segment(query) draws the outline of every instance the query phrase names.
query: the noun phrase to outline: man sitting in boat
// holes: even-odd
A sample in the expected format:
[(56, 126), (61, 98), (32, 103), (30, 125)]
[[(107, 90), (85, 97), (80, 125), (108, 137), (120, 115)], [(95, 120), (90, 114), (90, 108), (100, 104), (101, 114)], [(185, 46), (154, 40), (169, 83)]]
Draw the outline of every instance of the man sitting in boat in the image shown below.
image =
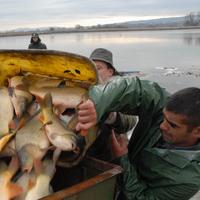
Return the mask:
[(117, 162), (124, 170), (119, 182), (121, 193), (118, 199), (121, 200), (187, 200), (195, 194), (200, 188), (200, 93), (200, 88), (187, 88), (177, 92), (171, 96), (162, 88), (157, 84), (151, 81), (141, 80), (136, 77), (127, 77), (115, 79), (104, 86), (93, 86), (89, 91), (89, 100), (79, 105), (77, 130), (86, 130), (98, 123), (102, 121), (106, 113), (115, 111), (139, 116), (139, 121), (127, 146), (125, 141), (121, 138), (117, 138), (112, 133), (112, 150)]

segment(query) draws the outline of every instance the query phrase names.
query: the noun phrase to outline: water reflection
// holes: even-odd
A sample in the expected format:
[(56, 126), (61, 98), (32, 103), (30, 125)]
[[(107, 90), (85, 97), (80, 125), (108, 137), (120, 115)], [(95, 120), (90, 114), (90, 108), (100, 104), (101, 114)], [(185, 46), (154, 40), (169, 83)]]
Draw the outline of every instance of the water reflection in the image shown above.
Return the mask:
[(190, 46), (191, 45), (200, 46), (200, 34), (185, 34), (184, 33), (183, 38), (184, 43)]

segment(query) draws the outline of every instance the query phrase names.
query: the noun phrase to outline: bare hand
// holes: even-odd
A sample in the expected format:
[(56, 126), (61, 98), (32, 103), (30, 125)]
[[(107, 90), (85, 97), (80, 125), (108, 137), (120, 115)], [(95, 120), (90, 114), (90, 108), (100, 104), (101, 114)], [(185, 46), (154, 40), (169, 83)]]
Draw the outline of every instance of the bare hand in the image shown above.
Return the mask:
[(127, 142), (127, 137), (126, 139), (125, 135), (121, 134), (116, 137), (116, 133), (115, 135), (114, 130), (112, 130), (111, 141), (111, 146), (113, 159), (117, 158), (118, 157), (122, 156), (128, 153)]
[(76, 128), (77, 131), (83, 130), (87, 130), (97, 124), (97, 115), (96, 111), (95, 106), (92, 100), (89, 99), (85, 102), (81, 103), (78, 107), (78, 122)]

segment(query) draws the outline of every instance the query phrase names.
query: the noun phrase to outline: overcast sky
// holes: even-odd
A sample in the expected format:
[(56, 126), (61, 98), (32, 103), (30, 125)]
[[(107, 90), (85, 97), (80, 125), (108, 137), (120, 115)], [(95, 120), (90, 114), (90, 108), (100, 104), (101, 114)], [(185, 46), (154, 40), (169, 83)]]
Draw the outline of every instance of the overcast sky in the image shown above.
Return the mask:
[(84, 25), (84, 26), (89, 25), (104, 24), (108, 23), (129, 21), (136, 20), (157, 18), (179, 16), (184, 16), (192, 12), (200, 11), (200, 0), (0, 0), (0, 30), (10, 30), (18, 28), (48, 27), (50, 26), (69, 27), (73, 27), (77, 24)]

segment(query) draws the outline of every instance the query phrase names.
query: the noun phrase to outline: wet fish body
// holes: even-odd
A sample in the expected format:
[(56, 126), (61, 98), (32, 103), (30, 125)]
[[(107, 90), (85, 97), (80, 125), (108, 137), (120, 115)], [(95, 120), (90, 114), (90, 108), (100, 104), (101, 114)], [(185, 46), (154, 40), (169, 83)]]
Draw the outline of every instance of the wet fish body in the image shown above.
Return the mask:
[(84, 100), (86, 93), (87, 92), (86, 89), (75, 87), (56, 88), (52, 88), (48, 87), (41, 88), (31, 87), (29, 90), (31, 94), (32, 94), (42, 99), (44, 99), (44, 96), (48, 93), (50, 93), (52, 96), (53, 105), (58, 106), (58, 105), (62, 105), (65, 109), (68, 108), (76, 108), (77, 105), (83, 100)]
[(36, 116), (17, 132), (16, 137), (16, 150), (19, 156), (20, 161), (22, 166), (22, 170), (26, 170), (30, 171), (31, 170), (33, 165), (33, 161), (36, 159), (42, 159), (42, 158), (46, 153), (48, 149), (49, 145), (49, 141), (45, 133), (44, 129), (41, 129), (42, 125), (42, 123), (38, 120)]
[(48, 93), (45, 97), (43, 102), (41, 106), (42, 111), (43, 115), (43, 123), (45, 126), (45, 130), (48, 137), (51, 143), (55, 146), (64, 151), (72, 151), (76, 149), (77, 147), (77, 138), (76, 134), (69, 130), (64, 128), (64, 127), (57, 116), (54, 114), (52, 104), (52, 98), (50, 93)]
[(9, 133), (9, 125), (11, 122), (13, 118), (14, 113), (13, 106), (11, 102), (11, 101), (8, 90), (6, 87), (1, 87), (0, 90), (1, 103), (0, 104), (0, 123), (1, 121), (0, 130), (0, 137), (1, 137), (6, 134)]

